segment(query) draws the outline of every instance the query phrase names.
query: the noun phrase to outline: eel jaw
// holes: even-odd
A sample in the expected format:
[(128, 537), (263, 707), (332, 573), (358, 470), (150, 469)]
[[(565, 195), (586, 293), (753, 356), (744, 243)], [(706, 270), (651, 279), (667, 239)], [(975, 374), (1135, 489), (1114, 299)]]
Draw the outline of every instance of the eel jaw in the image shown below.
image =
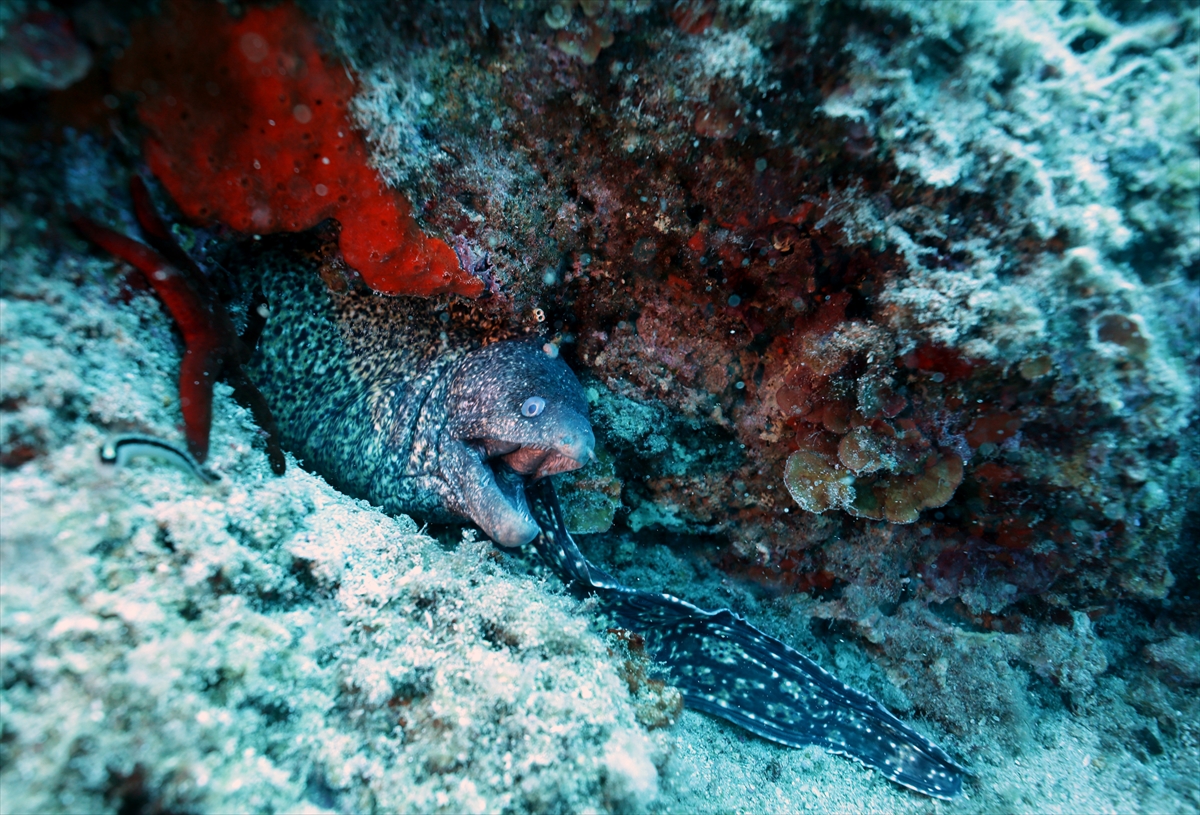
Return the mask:
[(466, 514), (496, 543), (502, 546), (520, 546), (532, 541), (540, 530), (526, 503), (524, 486), (527, 481), (536, 481), (553, 474), (577, 469), (595, 456), (590, 443), (579, 450), (559, 450), (520, 446), (514, 443), (486, 439), (465, 445), (470, 462), (460, 488)]
[(540, 529), (528, 507), (525, 492), (525, 478), (508, 467), (501, 465), (492, 467), (497, 490), (507, 500), (514, 522), (511, 526), (512, 534), (507, 536), (511, 542), (503, 541), (493, 537), (496, 543), (507, 546), (519, 546), (531, 542)]
[(539, 529), (526, 504), (524, 493), (524, 478), (499, 462), (494, 467), (479, 447), (456, 442), (443, 450), (443, 472), (451, 491), (449, 509), (473, 521), (492, 541), (501, 546), (512, 547), (524, 545), (535, 538)]

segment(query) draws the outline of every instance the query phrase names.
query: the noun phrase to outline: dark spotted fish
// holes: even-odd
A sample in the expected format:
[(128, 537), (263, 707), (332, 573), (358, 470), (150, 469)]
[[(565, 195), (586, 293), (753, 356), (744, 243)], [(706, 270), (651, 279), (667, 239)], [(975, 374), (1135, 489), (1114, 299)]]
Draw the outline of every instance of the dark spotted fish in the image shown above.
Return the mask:
[(891, 781), (932, 797), (950, 800), (961, 792), (964, 772), (944, 750), (899, 720), (872, 697), (844, 685), (810, 659), (753, 626), (729, 610), (707, 611), (672, 595), (630, 589), (586, 560), (569, 534), (554, 490), (548, 478), (525, 487), (529, 506), (542, 531), (533, 542), (542, 558), (577, 591), (598, 595), (604, 611), (617, 625), (643, 635), (649, 655), (670, 669), (670, 680), (681, 692), (687, 706), (730, 721), (762, 737), (792, 747), (815, 745), (857, 760), (884, 773)]
[(397, 513), (411, 513), (430, 521), (470, 518), (497, 544), (520, 545), (532, 541), (553, 570), (580, 592), (597, 594), (615, 624), (644, 636), (650, 653), (666, 665), (689, 706), (728, 720), (766, 738), (790, 746), (818, 745), (878, 769), (898, 783), (936, 798), (951, 798), (961, 790), (963, 772), (945, 752), (897, 719), (871, 698), (842, 684), (810, 660), (727, 610), (706, 611), (674, 596), (628, 589), (584, 558), (566, 530), (549, 475), (582, 466), (591, 456), (594, 442), (582, 389), (570, 369), (539, 342), (520, 337), (484, 342), (468, 316), (436, 301), (326, 291), (312, 273), (278, 270), (265, 276), (263, 285), (270, 311), (253, 364), (256, 380), (278, 421), (284, 444), (341, 490)]

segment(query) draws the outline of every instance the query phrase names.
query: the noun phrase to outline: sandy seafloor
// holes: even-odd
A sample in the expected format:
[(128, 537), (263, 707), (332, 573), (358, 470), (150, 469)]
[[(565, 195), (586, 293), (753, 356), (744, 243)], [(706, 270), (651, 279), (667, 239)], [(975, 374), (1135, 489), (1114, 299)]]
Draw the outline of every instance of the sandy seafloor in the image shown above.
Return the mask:
[[(99, 465), (97, 451), (107, 434), (134, 431), (182, 441), (176, 383), (181, 347), (169, 317), (151, 294), (123, 289), (126, 270), (10, 199), (0, 214), (0, 416), (5, 467), (0, 470), (0, 813), (651, 811), (655, 812), (1200, 812), (1200, 660), (1196, 639), (1183, 629), (1153, 632), (1134, 608), (1115, 603), (1095, 625), (1081, 608), (1068, 624), (1029, 634), (967, 632), (948, 623), (913, 643), (945, 677), (938, 711), (909, 699), (904, 674), (849, 630), (814, 620), (809, 595), (774, 596), (729, 578), (697, 548), (647, 534), (583, 536), (584, 552), (634, 586), (667, 589), (707, 607), (727, 606), (818, 660), (842, 680), (871, 694), (961, 760), (970, 774), (959, 800), (939, 802), (892, 785), (878, 773), (821, 750), (781, 748), (691, 711), (661, 728), (661, 696), (630, 684), (640, 669), (561, 583), (467, 533), (458, 544), (340, 494), (290, 459), (286, 476), (271, 475), (256, 426), (222, 383), (217, 386), (210, 464), (222, 480), (210, 486), (153, 461), (114, 471)], [(113, 182), (94, 144), (79, 136), (69, 195), (96, 201)], [(29, 166), (48, 189), (64, 174), (57, 169)], [(1053, 668), (1038, 673), (1038, 655), (1053, 655)]]
[[(46, 454), (3, 474), (2, 603), (4, 686), (0, 808), (7, 812), (639, 810), (669, 812), (1188, 812), (1200, 809), (1195, 699), (1151, 676), (1098, 676), (1094, 690), (1073, 708), (1015, 668), (975, 687), (978, 699), (946, 699), (959, 710), (1007, 710), (1006, 718), (982, 716), (956, 735), (917, 719), (915, 725), (960, 758), (972, 773), (961, 799), (945, 804), (893, 786), (877, 773), (818, 749), (783, 749), (700, 714), (685, 712), (673, 726), (646, 731), (606, 638), (552, 576), (537, 579), (483, 541), (442, 546), (405, 518), (392, 518), (340, 494), (292, 462), (284, 478), (271, 475), (251, 420), (218, 385), (211, 465), (223, 478), (211, 487), (153, 461), (106, 472), (96, 454), (107, 432), (124, 427), (177, 439), (174, 379), (180, 351), (165, 314), (149, 293), (114, 302), (112, 264), (18, 244), (3, 259), (2, 357), (4, 398), (21, 402), (10, 422), (23, 422), (47, 444)], [(764, 600), (686, 552), (649, 546), (638, 571), (618, 542), (595, 536), (583, 548), (631, 582), (658, 580), (701, 604), (731, 606), (903, 713), (904, 698), (859, 643), (812, 634), (802, 599)], [(1121, 645), (1088, 634), (1076, 646), (1120, 658)], [(962, 636), (958, 649), (987, 648), (987, 635)], [(1174, 731), (1165, 750), (1155, 722), (1169, 720)]]

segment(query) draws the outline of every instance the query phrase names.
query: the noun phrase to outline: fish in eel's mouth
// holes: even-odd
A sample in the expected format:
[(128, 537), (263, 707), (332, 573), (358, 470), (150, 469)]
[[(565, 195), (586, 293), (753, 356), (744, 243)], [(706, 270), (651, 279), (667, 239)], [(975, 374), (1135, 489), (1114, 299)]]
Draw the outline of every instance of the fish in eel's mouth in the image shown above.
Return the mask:
[(475, 518), (500, 545), (519, 545), (536, 533), (537, 525), (527, 505), (524, 487), (528, 483), (535, 482), (552, 475), (576, 470), (595, 459), (594, 439), (589, 432), (588, 437), (561, 449), (528, 446), (492, 439), (474, 440), (470, 444), (492, 476), (499, 496), (508, 505), (504, 508), (494, 507), (491, 515), (504, 519), (492, 529), (480, 518)]

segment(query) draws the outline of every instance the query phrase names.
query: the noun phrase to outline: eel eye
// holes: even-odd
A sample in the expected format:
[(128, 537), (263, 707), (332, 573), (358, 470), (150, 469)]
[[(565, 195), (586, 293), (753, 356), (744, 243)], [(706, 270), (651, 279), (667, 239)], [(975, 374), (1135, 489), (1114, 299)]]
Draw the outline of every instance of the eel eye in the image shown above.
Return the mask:
[(540, 397), (535, 396), (527, 398), (520, 409), (523, 416), (532, 418), (538, 416), (543, 410), (545, 406), (545, 400)]

